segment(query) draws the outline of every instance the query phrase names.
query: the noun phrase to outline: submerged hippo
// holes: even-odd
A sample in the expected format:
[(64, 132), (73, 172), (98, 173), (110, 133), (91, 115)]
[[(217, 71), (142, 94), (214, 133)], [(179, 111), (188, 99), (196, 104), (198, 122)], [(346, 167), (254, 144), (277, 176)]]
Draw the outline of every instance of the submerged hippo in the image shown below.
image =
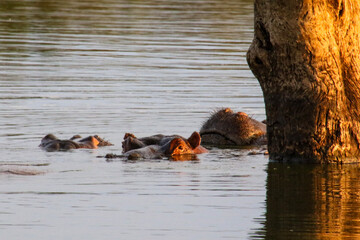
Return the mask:
[(67, 140), (61, 140), (56, 137), (52, 134), (49, 134), (44, 137), (43, 137), (39, 146), (43, 149), (47, 151), (64, 151), (72, 149), (77, 149), (82, 148), (93, 149), (97, 148), (101, 146), (108, 146), (113, 145), (96, 135), (83, 138), (77, 141), (74, 140), (82, 137), (78, 135), (73, 136), (71, 139)]
[(259, 145), (263, 145), (267, 143), (266, 132), (266, 125), (263, 123), (249, 117), (246, 113), (242, 112), (238, 112), (234, 113), (230, 108), (226, 108), (218, 111), (211, 115), (211, 117), (205, 122), (201, 128), (200, 133), (202, 140), (203, 144), (218, 145), (231, 145), (238, 146)]
[(199, 132), (195, 132), (187, 139), (177, 135), (166, 136), (160, 134), (142, 138), (136, 138), (133, 134), (127, 133), (125, 134), (123, 144), (122, 142), (124, 157), (131, 159), (138, 159), (142, 158), (149, 159), (155, 159), (165, 157), (175, 157), (176, 159), (180, 159), (175, 156), (191, 155), (209, 152), (208, 150), (201, 146), (201, 138)]

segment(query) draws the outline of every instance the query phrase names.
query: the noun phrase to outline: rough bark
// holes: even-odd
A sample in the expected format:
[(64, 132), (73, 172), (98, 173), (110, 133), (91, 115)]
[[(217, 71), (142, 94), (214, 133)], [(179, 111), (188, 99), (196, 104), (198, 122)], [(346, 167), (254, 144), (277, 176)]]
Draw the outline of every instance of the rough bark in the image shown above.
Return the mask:
[(360, 1), (354, 0), (255, 0), (255, 35), (247, 56), (248, 64), (260, 83), (264, 95), (267, 118), (268, 146), (271, 159), (283, 161), (295, 161), (322, 163), (334, 162), (338, 163), (359, 162), (360, 128), (359, 118), (360, 112), (360, 13)]

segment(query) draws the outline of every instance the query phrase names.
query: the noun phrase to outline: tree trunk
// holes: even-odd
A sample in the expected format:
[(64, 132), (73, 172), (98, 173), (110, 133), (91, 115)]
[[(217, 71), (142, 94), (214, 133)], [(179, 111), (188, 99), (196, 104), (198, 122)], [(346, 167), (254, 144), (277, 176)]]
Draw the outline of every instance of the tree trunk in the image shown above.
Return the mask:
[(282, 161), (295, 161), (319, 163), (327, 163), (334, 162), (338, 163), (359, 162), (360, 128), (359, 116), (360, 112), (360, 1), (356, 0), (255, 0), (255, 35), (247, 56), (248, 64), (262, 87), (266, 107), (268, 135), (268, 146), (271, 159)]

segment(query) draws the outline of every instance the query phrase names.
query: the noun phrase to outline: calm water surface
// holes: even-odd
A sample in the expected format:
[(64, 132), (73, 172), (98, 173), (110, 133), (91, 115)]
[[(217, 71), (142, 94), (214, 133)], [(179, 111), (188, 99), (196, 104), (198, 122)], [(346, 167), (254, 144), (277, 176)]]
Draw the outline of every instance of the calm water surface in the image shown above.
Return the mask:
[[(353, 239), (360, 236), (359, 186), (358, 182), (359, 170), (358, 166), (307, 166), (270, 163), (265, 155), (249, 156), (247, 149), (210, 149), (210, 153), (201, 155), (197, 161), (179, 162), (163, 160), (130, 162), (119, 160), (108, 162), (98, 156), (111, 152), (121, 154), (121, 143), (124, 133), (131, 132), (140, 137), (159, 133), (189, 136), (194, 131), (199, 129), (211, 112), (221, 107), (230, 107), (237, 111), (244, 111), (258, 120), (266, 118), (261, 89), (247, 66), (245, 56), (253, 36), (253, 2), (245, 0), (204, 0), (190, 1), (162, 0), (146, 1), (104, 0), (67, 1), (1, 0), (0, 5), (0, 144), (0, 228), (2, 238), (8, 239), (114, 239)], [(97, 134), (113, 142), (115, 146), (94, 150), (79, 150), (71, 152), (47, 153), (37, 148), (41, 138), (49, 132), (63, 139), (76, 134), (86, 135)], [(8, 170), (19, 173), (32, 172), (41, 174), (30, 176), (9, 173)]]

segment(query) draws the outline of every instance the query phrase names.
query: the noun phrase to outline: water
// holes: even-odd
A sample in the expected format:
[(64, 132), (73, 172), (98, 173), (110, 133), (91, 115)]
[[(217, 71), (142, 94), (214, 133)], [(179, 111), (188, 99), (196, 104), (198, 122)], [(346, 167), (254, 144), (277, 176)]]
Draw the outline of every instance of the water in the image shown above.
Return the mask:
[[(203, 0), (191, 1), (161, 0), (145, 1), (105, 0), (65, 1), (1, 0), (0, 5), (0, 140), (2, 148), (0, 152), (0, 227), (2, 239), (82, 239), (90, 237), (94, 239), (350, 239), (359, 237), (359, 186), (357, 179), (359, 170), (357, 166), (307, 166), (270, 163), (266, 155), (248, 155), (247, 149), (210, 149), (210, 153), (201, 155), (197, 161), (179, 162), (163, 160), (130, 162), (118, 160), (108, 162), (98, 157), (107, 153), (120, 153), (123, 134), (130, 131), (139, 137), (160, 133), (188, 136), (200, 128), (211, 112), (220, 107), (230, 107), (237, 111), (244, 111), (258, 120), (266, 118), (261, 89), (246, 63), (245, 55), (253, 37), (253, 2), (233, 0)], [(113, 142), (115, 146), (92, 150), (78, 150), (70, 152), (46, 153), (37, 148), (42, 136), (50, 132), (61, 138), (68, 138), (75, 134), (86, 136), (97, 134)]]

